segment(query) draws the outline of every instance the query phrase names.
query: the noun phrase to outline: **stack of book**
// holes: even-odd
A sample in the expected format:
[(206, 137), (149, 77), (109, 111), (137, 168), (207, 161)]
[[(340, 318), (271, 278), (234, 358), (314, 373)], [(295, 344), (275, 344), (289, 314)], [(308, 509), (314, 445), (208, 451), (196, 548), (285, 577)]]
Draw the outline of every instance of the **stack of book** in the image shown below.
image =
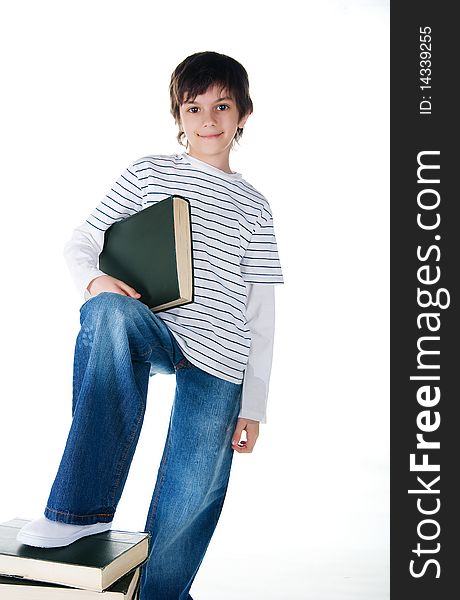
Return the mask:
[(150, 534), (146, 532), (132, 532), (112, 530), (82, 538), (65, 547), (53, 548), (39, 548), (22, 544), (16, 540), (17, 533), (28, 521), (24, 519), (16, 518), (0, 524), (0, 600), (136, 600), (139, 596), (141, 566), (149, 557)]

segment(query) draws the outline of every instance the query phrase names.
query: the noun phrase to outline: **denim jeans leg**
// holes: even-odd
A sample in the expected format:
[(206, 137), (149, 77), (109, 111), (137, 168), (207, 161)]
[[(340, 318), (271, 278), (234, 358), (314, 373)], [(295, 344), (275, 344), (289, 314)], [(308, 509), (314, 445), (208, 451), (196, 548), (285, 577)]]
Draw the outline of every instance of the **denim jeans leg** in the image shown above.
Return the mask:
[(184, 359), (176, 368), (176, 388), (167, 437), (144, 530), (152, 533), (149, 558), (142, 568), (139, 600), (192, 600), (189, 591), (203, 559), (220, 516), (227, 490), (234, 451), (231, 442), (239, 413), (242, 385), (229, 382), (205, 372)]
[(84, 525), (112, 521), (124, 486), (139, 437), (145, 412), (150, 369), (163, 373), (174, 373), (178, 354), (165, 323), (139, 300), (115, 293), (105, 292), (89, 299), (80, 309), (81, 329), (76, 340), (73, 381), (72, 423), (60, 465), (50, 493), (44, 513), (47, 518), (64, 523)]

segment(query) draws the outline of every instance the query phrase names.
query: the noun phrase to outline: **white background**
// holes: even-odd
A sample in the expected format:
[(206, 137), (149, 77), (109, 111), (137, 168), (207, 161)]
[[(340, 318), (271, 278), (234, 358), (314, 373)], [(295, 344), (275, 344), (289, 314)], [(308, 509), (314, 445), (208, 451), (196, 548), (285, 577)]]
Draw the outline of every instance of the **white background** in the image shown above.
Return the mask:
[[(2, 261), (1, 327), (2, 333), (0, 451), (2, 486), (0, 520), (41, 517), (60, 460), (71, 420), (71, 392), (73, 353), (82, 299), (72, 282), (61, 251), (75, 226), (82, 223), (130, 162), (146, 154), (181, 152), (169, 106), (168, 83), (173, 70), (187, 55), (211, 49), (233, 56), (247, 68), (254, 107), (238, 150), (231, 154), (230, 164), (270, 200), (285, 284), (276, 286), (276, 337), (267, 422), (260, 426), (260, 436), (252, 454), (235, 454), (226, 502), (217, 528), (191, 591), (195, 600), (380, 600), (389, 597), (389, 1), (218, 2), (72, 1), (11, 2), (1, 15), (2, 88), (1, 111), (2, 225), (0, 238)], [(174, 377), (160, 374), (151, 379), (144, 426), (113, 528), (143, 530), (164, 442), (174, 390)]]

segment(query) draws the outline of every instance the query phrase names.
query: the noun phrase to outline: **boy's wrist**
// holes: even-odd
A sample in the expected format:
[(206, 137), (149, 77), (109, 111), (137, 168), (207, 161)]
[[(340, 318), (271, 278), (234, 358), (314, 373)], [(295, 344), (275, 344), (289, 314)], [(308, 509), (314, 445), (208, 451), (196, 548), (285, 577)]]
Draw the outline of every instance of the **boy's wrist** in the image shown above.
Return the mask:
[(95, 275), (93, 274), (92, 278), (85, 288), (87, 290), (85, 291), (91, 292), (91, 288), (96, 280), (100, 278), (101, 277), (107, 275), (104, 273), (100, 272), (100, 273)]
[(101, 277), (100, 275), (96, 277), (91, 280), (90, 282), (87, 286), (86, 290), (89, 292), (91, 292), (91, 289), (92, 285), (97, 278)]

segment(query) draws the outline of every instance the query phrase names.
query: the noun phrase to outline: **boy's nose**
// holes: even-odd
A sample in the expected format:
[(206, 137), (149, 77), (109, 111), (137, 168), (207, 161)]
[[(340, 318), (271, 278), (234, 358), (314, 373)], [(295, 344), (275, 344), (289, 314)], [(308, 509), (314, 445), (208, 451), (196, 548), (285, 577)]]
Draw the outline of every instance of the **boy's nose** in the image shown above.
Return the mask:
[(212, 125), (216, 123), (216, 118), (214, 114), (210, 112), (209, 113), (203, 112), (202, 119), (202, 125), (205, 126)]
[(202, 123), (202, 127), (204, 128), (208, 128), (212, 129), (216, 124), (216, 120), (212, 118), (203, 118)]

